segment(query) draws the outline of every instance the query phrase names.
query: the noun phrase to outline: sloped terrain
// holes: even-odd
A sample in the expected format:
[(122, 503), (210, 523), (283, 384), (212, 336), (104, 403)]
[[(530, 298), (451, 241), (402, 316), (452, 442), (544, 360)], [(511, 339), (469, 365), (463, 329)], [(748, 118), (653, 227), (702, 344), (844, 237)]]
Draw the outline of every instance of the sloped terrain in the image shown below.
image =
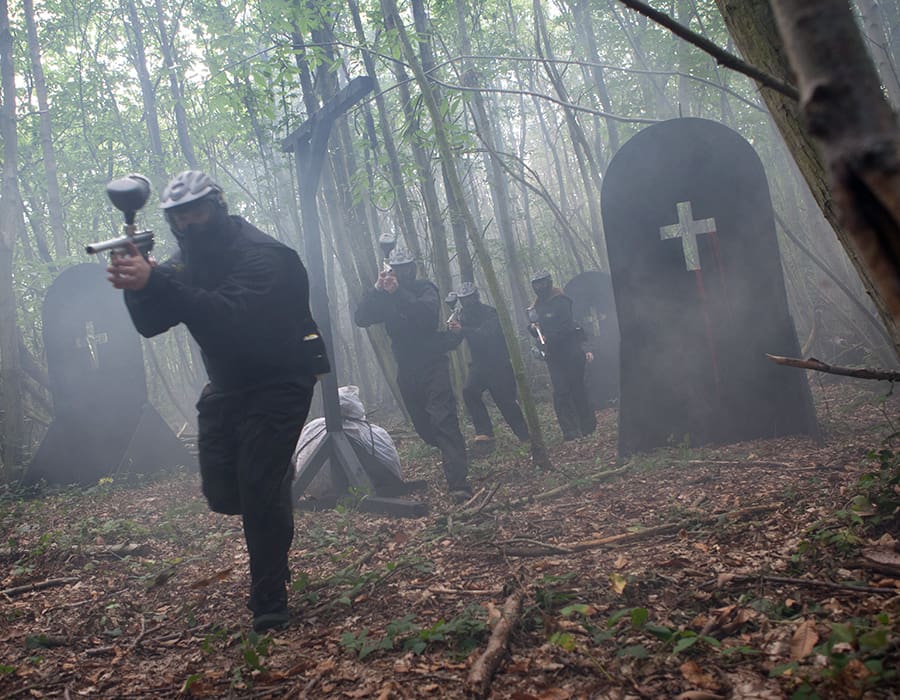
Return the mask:
[(554, 428), (548, 436), (555, 469), (540, 473), (505, 431), (494, 453), (473, 463), (474, 499), (457, 506), (446, 501), (437, 454), (398, 434), (406, 476), (429, 480), (429, 516), (403, 520), (358, 513), (351, 499), (337, 511), (299, 513), (292, 558), (294, 622), (288, 629), (260, 637), (251, 633), (246, 609), (247, 561), (239, 519), (208, 513), (193, 473), (138, 485), (101, 484), (88, 491), (69, 491), (27, 501), (7, 496), (1, 504), (0, 697), (460, 698), (468, 695), (519, 700), (585, 698), (894, 698), (900, 661), (900, 556), (898, 552), (898, 458), (891, 449), (899, 401), (876, 384), (813, 381), (824, 443), (793, 437), (696, 450), (677, 446), (615, 463), (615, 410), (600, 411), (597, 434), (573, 443), (561, 443)]

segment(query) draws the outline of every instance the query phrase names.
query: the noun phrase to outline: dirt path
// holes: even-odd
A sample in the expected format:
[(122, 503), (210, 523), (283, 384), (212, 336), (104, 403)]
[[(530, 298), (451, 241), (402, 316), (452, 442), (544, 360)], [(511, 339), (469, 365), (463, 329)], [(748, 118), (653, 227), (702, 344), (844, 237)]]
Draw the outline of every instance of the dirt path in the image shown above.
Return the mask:
[(111, 483), (31, 501), (4, 499), (0, 505), (0, 615), (0, 697), (460, 698), (488, 693), (491, 698), (562, 700), (570, 698), (781, 698), (786, 697), (893, 698), (898, 687), (900, 584), (897, 549), (898, 461), (891, 452), (867, 459), (895, 429), (898, 400), (857, 381), (814, 385), (825, 444), (795, 438), (753, 442), (712, 449), (672, 448), (641, 456), (625, 465), (615, 464), (615, 412), (603, 411), (596, 436), (573, 443), (552, 443), (554, 472), (537, 473), (524, 450), (501, 437), (498, 450), (472, 467), (477, 496), (463, 507), (444, 502), (436, 455), (409, 440), (404, 461), (407, 476), (429, 480), (430, 516), (396, 521), (346, 510), (299, 514), (292, 558), (294, 623), (286, 630), (263, 638), (250, 634), (246, 608), (247, 565), (239, 520), (208, 513), (192, 474), (127, 489)]

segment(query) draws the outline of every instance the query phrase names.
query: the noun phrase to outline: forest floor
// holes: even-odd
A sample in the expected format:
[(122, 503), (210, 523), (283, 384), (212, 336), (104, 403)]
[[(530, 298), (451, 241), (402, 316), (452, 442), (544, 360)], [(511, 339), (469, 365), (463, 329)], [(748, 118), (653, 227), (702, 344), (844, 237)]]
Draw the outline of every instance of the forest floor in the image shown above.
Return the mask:
[(813, 380), (824, 445), (802, 437), (764, 440), (713, 448), (669, 447), (616, 464), (616, 410), (599, 411), (596, 435), (562, 444), (551, 416), (545, 418), (554, 470), (538, 472), (503, 427), (495, 453), (473, 462), (471, 477), (477, 493), (467, 505), (448, 503), (436, 453), (398, 434), (406, 477), (428, 479), (428, 517), (395, 519), (358, 512), (351, 503), (334, 511), (297, 513), (293, 550), (292, 625), (262, 637), (249, 630), (247, 560), (239, 519), (208, 513), (195, 474), (177, 474), (136, 485), (109, 483), (23, 501), (9, 493), (0, 502), (0, 697), (210, 698), (461, 698), (466, 696), (531, 700), (658, 698), (895, 698), (900, 696), (900, 556), (897, 543), (900, 451), (893, 453), (900, 403), (882, 384)]

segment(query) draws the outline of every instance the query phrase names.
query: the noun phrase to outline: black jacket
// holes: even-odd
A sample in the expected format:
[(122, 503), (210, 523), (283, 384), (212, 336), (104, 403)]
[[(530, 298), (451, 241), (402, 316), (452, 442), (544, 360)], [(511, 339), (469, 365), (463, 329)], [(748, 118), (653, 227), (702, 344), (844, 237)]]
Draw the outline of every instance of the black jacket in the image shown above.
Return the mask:
[(366, 327), (383, 322), (391, 340), (393, 352), (399, 368), (409, 368), (425, 365), (444, 354), (449, 348), (445, 337), (438, 329), (441, 304), (437, 287), (430, 280), (416, 279), (410, 283), (399, 286), (393, 294), (374, 288), (367, 291), (357, 307), (354, 318), (357, 327)]
[[(543, 300), (536, 300), (533, 306), (538, 318), (538, 322), (546, 343), (547, 360), (564, 358), (574, 352), (583, 352), (582, 343), (584, 339), (584, 333), (575, 322), (572, 311), (572, 300), (568, 297), (558, 288), (554, 288), (549, 297)], [(538, 337), (536, 331), (529, 326), (529, 330), (532, 335)]]
[(510, 364), (510, 357), (496, 308), (480, 302), (476, 305), (464, 307), (460, 314), (461, 334), (468, 342), (473, 365), (482, 366), (491, 368), (504, 367)]
[(181, 241), (179, 253), (153, 269), (147, 285), (142, 291), (125, 291), (126, 306), (137, 329), (145, 338), (154, 336), (184, 322), (202, 350), (204, 363), (211, 382), (218, 390), (231, 391), (287, 382), (310, 383), (315, 375), (331, 371), (324, 344), (309, 308), (309, 286), (307, 273), (297, 253), (259, 230), (240, 217), (229, 216), (226, 225), (201, 246), (192, 248), (189, 242)]

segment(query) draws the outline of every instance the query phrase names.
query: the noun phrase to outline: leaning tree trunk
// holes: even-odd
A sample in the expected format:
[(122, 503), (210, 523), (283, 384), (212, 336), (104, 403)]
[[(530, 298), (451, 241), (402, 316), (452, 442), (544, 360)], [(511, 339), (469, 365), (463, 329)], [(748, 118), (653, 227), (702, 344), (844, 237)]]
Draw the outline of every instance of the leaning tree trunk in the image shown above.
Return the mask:
[(27, 30), (28, 43), (35, 89), (39, 108), (39, 132), (47, 189), (47, 207), (54, 244), (54, 249), (57, 260), (66, 257), (68, 253), (63, 210), (59, 187), (57, 162), (53, 145), (51, 118), (46, 83), (44, 75), (37, 32), (34, 19), (33, 0), (22, 0)]
[(147, 65), (146, 53), (140, 16), (133, 0), (128, 0), (127, 7), (129, 20), (126, 24), (126, 30), (130, 29), (133, 45), (132, 62), (136, 72), (141, 89), (147, 133), (149, 140), (151, 168), (156, 186), (161, 189), (165, 185), (166, 177), (164, 166), (164, 159), (154, 83), (150, 75)]
[(511, 200), (507, 176), (499, 162), (498, 147), (498, 135), (488, 113), (482, 93), (477, 91), (480, 81), (474, 65), (469, 58), (473, 53), (466, 23), (466, 3), (462, 0), (454, 0), (460, 49), (464, 55), (463, 64), (462, 85), (474, 89), (469, 103), (476, 133), (486, 147), (485, 163), (492, 202), (505, 253), (507, 270), (516, 321), (523, 327), (528, 323), (525, 314), (527, 297), (524, 285), (526, 274), (517, 245), (510, 206)]
[(772, 5), (788, 56), (797, 76), (801, 92), (801, 102), (809, 130), (820, 142), (830, 178), (831, 190), (850, 241), (869, 276), (894, 330), (900, 327), (900, 130), (895, 116), (882, 92), (879, 77), (867, 51), (847, 0), (773, 0)]
[[(882, 296), (880, 285), (876, 286), (875, 277), (869, 258), (873, 251), (864, 254), (856, 247), (855, 236), (839, 217), (830, 191), (824, 163), (805, 125), (798, 117), (798, 107), (791, 99), (773, 90), (761, 88), (761, 94), (766, 103), (774, 121), (808, 185), (815, 200), (835, 232), (873, 300), (892, 339), (895, 354), (900, 355), (900, 319), (896, 318), (886, 298)], [(744, 58), (755, 66), (784, 81), (791, 80), (791, 71), (785, 51), (775, 23), (775, 18), (767, 0), (716, 0), (729, 31)], [(808, 4), (816, 12), (822, 12), (822, 3), (816, 0)]]
[[(528, 384), (524, 365), (509, 311), (505, 303), (501, 287), (485, 244), (467, 206), (463, 205), (461, 211), (470, 239), (477, 254), (487, 281), (488, 290), (496, 303), (500, 321), (510, 354), (519, 391), (528, 425), (531, 432), (531, 448), (533, 461), (538, 468), (549, 469), (551, 464), (544, 441), (533, 398)], [(403, 54), (414, 74), (431, 119), (440, 155), (446, 164), (449, 184), (455, 191), (458, 201), (465, 202), (453, 151), (443, 123), (443, 116), (434, 94), (430, 91), (428, 80), (417, 58), (397, 10), (395, 0), (381, 0), (386, 21), (390, 20), (400, 40)]]
[(2, 179), (0, 179), (0, 478), (7, 480), (22, 466), (24, 430), (21, 369), (19, 355), (16, 298), (13, 282), (13, 256), (19, 223), (17, 175), (17, 140), (15, 106), (15, 81), (12, 36), (10, 30), (7, 0), (0, 0), (0, 137), (3, 143)]
[(188, 126), (188, 121), (184, 105), (184, 99), (180, 76), (180, 68), (181, 64), (167, 30), (164, 12), (160, 0), (155, 0), (155, 4), (161, 52), (168, 73), (179, 145), (190, 169), (198, 169), (198, 164)]

